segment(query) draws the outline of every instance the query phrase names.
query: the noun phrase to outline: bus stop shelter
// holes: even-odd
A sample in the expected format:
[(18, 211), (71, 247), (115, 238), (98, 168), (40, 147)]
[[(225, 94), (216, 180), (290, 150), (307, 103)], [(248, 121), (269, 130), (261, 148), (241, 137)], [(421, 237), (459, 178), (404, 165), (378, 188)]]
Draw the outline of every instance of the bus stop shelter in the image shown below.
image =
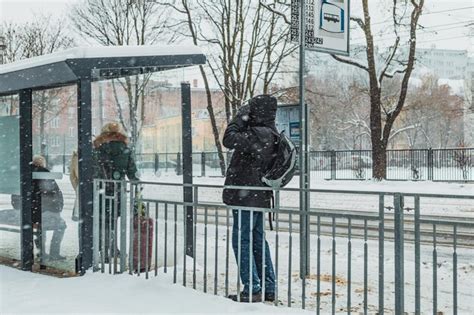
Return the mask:
[[(92, 154), (92, 106), (91, 85), (94, 81), (105, 80), (204, 64), (206, 60), (205, 56), (197, 46), (110, 46), (108, 47), (79, 47), (56, 53), (31, 58), (0, 66), (0, 96), (19, 95), (19, 125), (20, 135), (19, 140), (20, 156), (19, 167), (21, 206), (20, 232), (21, 266), (23, 270), (32, 270), (34, 260), (33, 251), (33, 234), (31, 208), (31, 196), (33, 176), (31, 162), (33, 157), (32, 112), (32, 91), (73, 85), (77, 85), (77, 114), (79, 177), (80, 184), (78, 189), (80, 213), (79, 228), (79, 254), (76, 260), (76, 271), (82, 273), (92, 265), (93, 183)], [(192, 181), (191, 140), (190, 124), (183, 135), (183, 159), (184, 181)], [(190, 84), (181, 84), (183, 123), (190, 120)], [(184, 155), (188, 152), (189, 158)]]

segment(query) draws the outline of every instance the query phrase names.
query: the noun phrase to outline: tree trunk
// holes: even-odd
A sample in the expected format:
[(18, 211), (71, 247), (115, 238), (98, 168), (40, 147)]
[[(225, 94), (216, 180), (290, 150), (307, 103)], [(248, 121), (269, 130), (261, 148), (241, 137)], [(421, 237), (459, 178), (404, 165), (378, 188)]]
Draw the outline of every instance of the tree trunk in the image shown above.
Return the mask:
[(372, 177), (377, 180), (381, 180), (386, 178), (386, 146), (381, 142), (383, 141), (378, 141), (378, 143), (373, 143), (372, 148), (372, 170), (373, 174)]

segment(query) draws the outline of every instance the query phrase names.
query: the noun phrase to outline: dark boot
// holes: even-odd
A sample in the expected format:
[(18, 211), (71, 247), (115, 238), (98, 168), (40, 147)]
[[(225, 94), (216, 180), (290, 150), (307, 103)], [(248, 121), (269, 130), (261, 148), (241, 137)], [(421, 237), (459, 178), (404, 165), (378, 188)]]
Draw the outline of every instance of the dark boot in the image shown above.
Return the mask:
[[(247, 303), (251, 301), (252, 302), (262, 302), (262, 296), (261, 292), (253, 293), (252, 292), (252, 297), (250, 297), (248, 292), (241, 292), (240, 295), (240, 302)], [(238, 300), (238, 295), (229, 295), (228, 298), (232, 300), (237, 302)]]
[(275, 300), (275, 293), (273, 292), (265, 292), (264, 302), (265, 301), (270, 302), (274, 302)]

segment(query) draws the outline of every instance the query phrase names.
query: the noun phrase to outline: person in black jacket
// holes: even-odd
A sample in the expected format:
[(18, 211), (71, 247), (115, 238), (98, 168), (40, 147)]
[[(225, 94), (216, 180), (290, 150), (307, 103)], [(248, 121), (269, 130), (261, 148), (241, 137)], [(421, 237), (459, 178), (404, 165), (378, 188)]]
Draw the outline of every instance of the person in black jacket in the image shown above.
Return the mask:
[[(112, 122), (104, 125), (99, 136), (94, 141), (94, 178), (120, 181), (127, 178), (130, 180), (139, 180), (137, 173), (137, 168), (133, 158), (132, 152), (128, 145), (128, 138), (123, 132), (118, 122)], [(105, 213), (100, 216), (100, 228), (102, 228), (102, 218), (105, 218), (105, 235), (104, 244), (102, 244), (102, 231), (100, 231), (100, 240), (99, 242), (101, 250), (104, 248), (105, 261), (108, 262), (110, 257), (118, 256), (119, 252), (115, 245), (111, 247), (115, 249), (113, 253), (109, 252), (110, 242), (112, 236), (112, 241), (116, 242), (115, 231), (116, 224), (115, 217), (120, 217), (120, 183), (105, 183), (105, 193), (109, 196), (115, 196), (114, 200), (117, 204), (118, 213), (114, 213), (114, 209), (109, 202), (106, 202)], [(98, 203), (102, 206), (102, 201)]]
[[(275, 276), (268, 243), (264, 238), (264, 213), (259, 211), (251, 211), (239, 210), (238, 206), (265, 208), (271, 207), (272, 190), (253, 190), (225, 188), (223, 192), (223, 200), (225, 204), (235, 206), (233, 212), (233, 221), (232, 244), (236, 260), (240, 256), (240, 275), (244, 288), (240, 295), (240, 301), (248, 303), (251, 298), (254, 303), (262, 300), (262, 286), (265, 285), (265, 294), (263, 298), (267, 301), (273, 301), (275, 297)], [(268, 95), (261, 95), (253, 98), (249, 101), (249, 105), (241, 107), (237, 115), (229, 124), (224, 134), (223, 143), (226, 148), (234, 150), (226, 175), (225, 186), (246, 186), (261, 187), (265, 186), (261, 179), (264, 174), (270, 169), (277, 150), (278, 134), (275, 124), (275, 120), (277, 108), (277, 99)], [(229, 298), (238, 301), (238, 295), (230, 295)], [(250, 253), (250, 235), (252, 235), (252, 253)], [(263, 241), (265, 245), (265, 261), (263, 261)], [(262, 263), (265, 263), (265, 275), (262, 275)], [(239, 224), (240, 226), (240, 254), (239, 251)], [(252, 283), (250, 283), (250, 272), (252, 276)], [(250, 297), (250, 286), (252, 290), (252, 297)]]
[[(39, 232), (35, 240), (37, 248), (42, 249), (44, 245), (46, 237), (46, 231), (53, 230), (53, 235), (51, 241), (49, 254), (41, 253), (42, 258), (53, 260), (64, 260), (66, 257), (60, 255), (60, 248), (67, 225), (60, 215), (63, 209), (64, 203), (63, 195), (55, 180), (51, 179), (34, 179), (32, 187), (32, 222)], [(46, 160), (41, 155), (35, 155), (32, 164), (32, 173), (50, 172), (46, 167)]]

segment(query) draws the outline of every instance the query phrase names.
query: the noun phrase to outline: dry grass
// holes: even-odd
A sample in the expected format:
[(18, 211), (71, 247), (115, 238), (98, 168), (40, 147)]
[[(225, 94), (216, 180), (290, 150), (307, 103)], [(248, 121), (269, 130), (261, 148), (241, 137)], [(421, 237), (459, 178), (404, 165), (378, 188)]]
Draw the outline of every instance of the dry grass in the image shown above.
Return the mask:
[[(59, 278), (64, 278), (75, 277), (79, 275), (73, 272), (61, 270), (55, 268), (43, 266), (42, 269), (39, 264), (34, 264), (31, 272), (38, 273)], [(18, 260), (9, 258), (1, 257), (0, 258), (0, 264), (20, 270), (21, 270), (21, 262)]]
[[(308, 280), (318, 280), (318, 279), (323, 282), (331, 282), (334, 280), (333, 279), (332, 275), (327, 274), (323, 274), (319, 276), (316, 274), (311, 274), (305, 278)], [(336, 275), (335, 280), (336, 285), (343, 286), (347, 285), (347, 280), (344, 278)], [(295, 280), (299, 279), (299, 273), (295, 273), (292, 275)]]

